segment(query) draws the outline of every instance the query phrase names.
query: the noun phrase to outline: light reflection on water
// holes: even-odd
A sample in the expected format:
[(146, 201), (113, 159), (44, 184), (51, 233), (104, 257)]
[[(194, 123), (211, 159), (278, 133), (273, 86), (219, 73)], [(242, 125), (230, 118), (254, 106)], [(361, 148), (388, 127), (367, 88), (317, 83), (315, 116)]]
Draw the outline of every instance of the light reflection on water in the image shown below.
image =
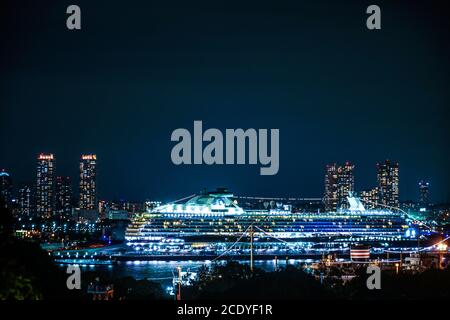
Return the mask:
[[(210, 266), (213, 264), (209, 261), (120, 261), (113, 265), (97, 265), (81, 266), (82, 273), (85, 272), (98, 272), (105, 275), (109, 278), (116, 279), (130, 276), (138, 280), (142, 279), (146, 279), (159, 282), (164, 285), (169, 285), (172, 283), (173, 275), (177, 272), (176, 268), (181, 267), (183, 271), (197, 271), (202, 265)], [(275, 260), (262, 260), (260, 261), (255, 261), (253, 265), (266, 271), (275, 271)], [(289, 265), (297, 265), (305, 260), (299, 260), (289, 259)], [(286, 267), (286, 260), (278, 260), (278, 267)], [(239, 261), (243, 264), (248, 264), (248, 261)], [(225, 263), (225, 261), (221, 261), (218, 263)]]

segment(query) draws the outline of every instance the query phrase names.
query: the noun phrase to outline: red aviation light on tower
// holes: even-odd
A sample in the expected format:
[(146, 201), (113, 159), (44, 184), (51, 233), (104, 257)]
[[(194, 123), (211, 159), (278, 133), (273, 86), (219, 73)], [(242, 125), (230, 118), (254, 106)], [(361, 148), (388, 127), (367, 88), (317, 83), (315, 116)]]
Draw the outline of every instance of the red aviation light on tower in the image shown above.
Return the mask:
[(53, 160), (54, 158), (53, 154), (45, 154), (41, 153), (40, 155), (39, 153), (38, 160)]
[(87, 155), (82, 155), (81, 158), (83, 160), (96, 160), (96, 155), (94, 154), (85, 154)]

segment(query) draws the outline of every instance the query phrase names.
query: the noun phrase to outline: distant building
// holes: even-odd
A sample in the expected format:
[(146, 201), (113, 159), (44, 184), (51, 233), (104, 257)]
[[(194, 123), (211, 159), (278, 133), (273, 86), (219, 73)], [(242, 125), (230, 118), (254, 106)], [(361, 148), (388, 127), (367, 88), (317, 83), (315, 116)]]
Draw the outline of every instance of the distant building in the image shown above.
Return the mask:
[(129, 214), (127, 211), (123, 210), (107, 210), (106, 218), (112, 220), (129, 220)]
[(366, 209), (372, 209), (377, 208), (376, 202), (377, 204), (378, 200), (378, 188), (376, 187), (368, 190), (364, 190), (360, 192), (360, 198)]
[(137, 202), (123, 201), (122, 203), (121, 210), (124, 210), (131, 213), (142, 212), (144, 207), (143, 203), (141, 202)]
[(144, 208), (142, 208), (146, 211), (150, 211), (157, 207), (161, 205), (163, 203), (160, 201), (156, 201), (146, 200), (144, 204)]
[(72, 207), (71, 203), (72, 199), (72, 188), (71, 181), (70, 177), (66, 177), (58, 176), (56, 177), (55, 194), (55, 214), (58, 218), (62, 219), (66, 219), (70, 217), (72, 211)]
[(103, 216), (110, 210), (125, 211), (131, 213), (141, 212), (145, 209), (145, 204), (141, 202), (132, 202), (124, 200), (116, 201), (110, 201), (100, 200), (98, 204), (98, 208), (101, 215), (102, 216)]
[(421, 181), (419, 183), (419, 205), (423, 207), (428, 205), (429, 203), (429, 182)]
[(11, 206), (12, 196), (12, 180), (10, 174), (8, 173), (3, 169), (0, 172), (0, 197), (3, 202), (3, 205), (7, 207)]
[(18, 208), (18, 214), (20, 218), (24, 219), (33, 217), (33, 198), (34, 200), (33, 193), (33, 189), (31, 185), (29, 184), (23, 184), (19, 187), (18, 192), (18, 196), (17, 200)]
[(412, 211), (417, 210), (417, 203), (416, 201), (408, 200), (404, 200), (406, 201), (401, 201), (399, 202), (400, 206), (402, 209)]
[(335, 164), (327, 165), (326, 169), (325, 182), (325, 186), (324, 203), (326, 211), (336, 211), (339, 209), (343, 209), (348, 208), (347, 198), (349, 195), (349, 193), (354, 191), (354, 166), (347, 161), (344, 166), (339, 166)]
[(41, 153), (38, 157), (37, 162), (37, 170), (36, 193), (36, 210), (38, 217), (44, 218), (48, 218), (52, 217), (53, 213), (54, 195), (54, 162), (55, 160), (53, 154), (45, 154)]
[(80, 173), (79, 196), (79, 208), (82, 210), (98, 210), (97, 195), (97, 160), (95, 154), (86, 154), (81, 156), (80, 167)]
[(377, 165), (378, 194), (378, 202), (381, 204), (386, 206), (397, 207), (399, 206), (399, 168), (398, 163), (389, 161), (391, 160), (386, 160), (385, 162)]
[(106, 214), (107, 206), (107, 202), (104, 200), (99, 200), (98, 203), (98, 207), (99, 217), (102, 219), (104, 219)]
[(72, 219), (74, 219), (79, 222), (86, 222), (93, 223), (97, 222), (99, 218), (99, 214), (98, 210), (91, 210), (81, 209), (75, 208), (77, 209), (72, 210)]

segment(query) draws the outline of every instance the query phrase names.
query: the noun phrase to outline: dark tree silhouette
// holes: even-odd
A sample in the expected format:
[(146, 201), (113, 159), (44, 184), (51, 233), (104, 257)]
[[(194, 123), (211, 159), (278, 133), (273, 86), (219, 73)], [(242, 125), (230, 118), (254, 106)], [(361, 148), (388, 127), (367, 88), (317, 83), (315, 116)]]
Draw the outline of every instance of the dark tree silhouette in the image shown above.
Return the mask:
[(230, 262), (225, 265), (218, 265), (214, 266), (209, 270), (202, 270), (196, 283), (191, 287), (184, 288), (184, 297), (188, 299), (324, 299), (333, 297), (332, 291), (321, 285), (320, 282), (296, 267), (288, 267), (275, 272), (265, 272), (256, 268), (252, 273), (248, 265), (240, 264), (236, 262)]
[(77, 299), (81, 297), (77, 290), (71, 291), (67, 289), (66, 283), (67, 275), (60, 269), (54, 265), (47, 252), (41, 249), (38, 243), (25, 240), (18, 239), (13, 236), (13, 218), (10, 210), (1, 205), (0, 220), (1, 224), (0, 233), (0, 284), (0, 299), (70, 299)]

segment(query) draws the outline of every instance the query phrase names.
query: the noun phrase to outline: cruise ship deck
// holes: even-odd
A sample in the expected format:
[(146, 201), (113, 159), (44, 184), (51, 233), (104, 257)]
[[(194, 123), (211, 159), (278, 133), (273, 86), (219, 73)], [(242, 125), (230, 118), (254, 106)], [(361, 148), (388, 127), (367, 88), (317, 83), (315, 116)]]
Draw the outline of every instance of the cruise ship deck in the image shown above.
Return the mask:
[(357, 197), (349, 199), (351, 208), (334, 212), (295, 212), (288, 206), (281, 205), (264, 210), (246, 210), (240, 207), (235, 197), (230, 193), (223, 190), (219, 190), (194, 196), (183, 201), (166, 204), (136, 216), (126, 230), (126, 240), (128, 245), (143, 252), (149, 251), (194, 250), (214, 250), (243, 236), (244, 249), (248, 229), (251, 225), (256, 248), (269, 249), (284, 247), (288, 248), (311, 248), (319, 244), (331, 247), (347, 247), (352, 243), (378, 243), (385, 246), (394, 242), (409, 241), (416, 236), (416, 229), (402, 214), (388, 210), (366, 210)]

